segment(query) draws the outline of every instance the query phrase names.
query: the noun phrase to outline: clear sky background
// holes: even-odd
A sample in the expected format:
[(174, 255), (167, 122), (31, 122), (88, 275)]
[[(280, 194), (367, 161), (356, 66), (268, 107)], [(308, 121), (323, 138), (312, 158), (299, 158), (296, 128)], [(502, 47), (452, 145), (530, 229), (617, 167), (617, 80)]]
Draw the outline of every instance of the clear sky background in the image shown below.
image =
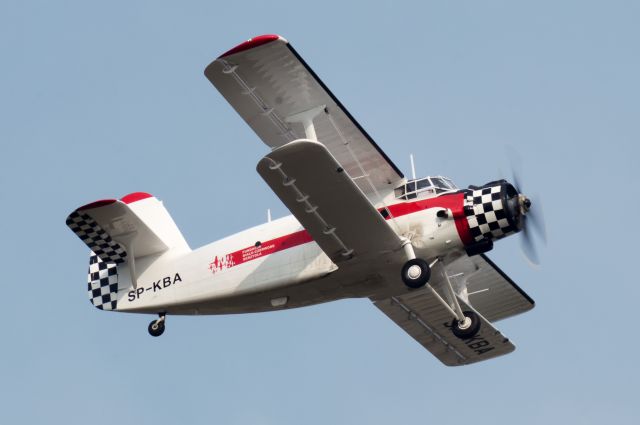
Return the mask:
[[(2, 293), (0, 359), (0, 424), (362, 424), (417, 423), (442, 424), (639, 423), (639, 398), (638, 244), (640, 104), (640, 3), (633, 1), (466, 1), (380, 2), (358, 1), (197, 2), (155, 1), (68, 2), (3, 0), (0, 6), (0, 171)], [(146, 190), (163, 201), (193, 248), (265, 221), (268, 207), (277, 218), (288, 212), (255, 172), (255, 164), (268, 150), (203, 76), (204, 67), (221, 53), (252, 36), (277, 32), (285, 36), (396, 164), (409, 175), (409, 153), (416, 155), (418, 175), (445, 174), (461, 186), (483, 183), (509, 173), (508, 145), (521, 155), (523, 188), (542, 197), (549, 235), (539, 270), (529, 268), (519, 250), (519, 236), (497, 243), (490, 257), (537, 301), (536, 310), (497, 324), (519, 347), (512, 355), (471, 366), (447, 369), (366, 300), (349, 300), (285, 312), (238, 316), (170, 317), (164, 336), (151, 339), (146, 329), (150, 316), (106, 313), (92, 308), (86, 294), (87, 248), (64, 226), (65, 217), (76, 207), (95, 200)]]

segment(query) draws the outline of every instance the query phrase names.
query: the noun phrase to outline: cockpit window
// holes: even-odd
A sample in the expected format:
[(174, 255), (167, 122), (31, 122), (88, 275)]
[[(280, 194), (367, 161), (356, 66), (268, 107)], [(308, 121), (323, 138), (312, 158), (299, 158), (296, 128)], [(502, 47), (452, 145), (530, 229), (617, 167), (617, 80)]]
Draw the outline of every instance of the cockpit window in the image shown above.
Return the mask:
[(426, 188), (431, 186), (432, 185), (428, 177), (417, 181), (417, 186), (418, 190)]
[(433, 185), (436, 189), (436, 193), (441, 193), (450, 189), (443, 179), (435, 177), (430, 179), (432, 180)]
[(449, 178), (443, 177), (442, 176), (442, 180), (447, 184), (449, 188), (453, 189), (457, 189), (457, 188)]
[(430, 180), (433, 182), (434, 186), (440, 187), (442, 188), (447, 187), (444, 182), (443, 179), (435, 177)]
[(426, 198), (434, 196), (441, 193), (457, 190), (457, 188), (450, 179), (440, 176), (435, 177), (428, 177), (409, 181), (404, 185), (396, 189), (396, 197), (400, 199), (405, 199)]

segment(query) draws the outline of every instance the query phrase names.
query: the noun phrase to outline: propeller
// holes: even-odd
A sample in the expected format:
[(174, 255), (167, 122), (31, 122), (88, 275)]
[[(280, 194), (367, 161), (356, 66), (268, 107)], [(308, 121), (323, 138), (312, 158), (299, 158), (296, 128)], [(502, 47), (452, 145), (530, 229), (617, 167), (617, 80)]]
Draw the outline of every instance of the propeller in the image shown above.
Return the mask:
[(510, 149), (510, 154), (513, 185), (518, 194), (521, 216), (521, 225), (522, 229), (521, 248), (526, 259), (533, 265), (539, 265), (538, 245), (535, 240), (538, 239), (546, 246), (547, 240), (546, 228), (541, 199), (537, 196), (525, 196), (523, 191), (522, 180), (518, 172), (522, 170), (522, 162), (519, 156), (513, 149)]

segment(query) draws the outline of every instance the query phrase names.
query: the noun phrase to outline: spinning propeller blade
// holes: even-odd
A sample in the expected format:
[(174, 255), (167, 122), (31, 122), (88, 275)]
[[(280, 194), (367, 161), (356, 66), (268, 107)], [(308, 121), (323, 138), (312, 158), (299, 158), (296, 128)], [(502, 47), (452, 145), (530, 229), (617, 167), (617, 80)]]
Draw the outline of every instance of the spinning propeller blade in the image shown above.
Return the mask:
[[(543, 245), (546, 245), (547, 240), (546, 233), (546, 227), (542, 207), (542, 203), (538, 197), (526, 197), (523, 193), (522, 180), (517, 172), (522, 171), (522, 162), (519, 156), (513, 149), (509, 149), (509, 154), (511, 161), (512, 177), (512, 181), (515, 188), (520, 195), (520, 204), (522, 228), (521, 249), (527, 260), (533, 265), (539, 265), (538, 245), (534, 239), (540, 239)], [(535, 238), (532, 234), (535, 233)]]

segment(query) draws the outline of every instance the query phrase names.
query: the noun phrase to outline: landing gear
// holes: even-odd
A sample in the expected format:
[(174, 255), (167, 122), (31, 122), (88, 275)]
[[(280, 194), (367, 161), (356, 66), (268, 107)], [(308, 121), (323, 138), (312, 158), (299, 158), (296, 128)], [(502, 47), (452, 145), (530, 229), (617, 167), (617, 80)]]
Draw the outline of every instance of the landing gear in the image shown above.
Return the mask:
[(159, 314), (159, 318), (151, 322), (148, 327), (148, 331), (151, 336), (157, 337), (163, 334), (163, 333), (165, 329), (165, 314), (163, 313)]
[[(430, 284), (426, 286), (426, 290), (430, 292), (453, 317), (451, 328), (453, 334), (460, 339), (468, 339), (473, 337), (479, 332), (481, 325), (481, 320), (477, 313), (470, 311), (463, 311), (460, 304), (458, 297), (451, 283), (450, 278), (441, 259), (437, 258), (430, 264), (424, 260), (416, 257), (412, 244), (409, 240), (405, 240), (403, 247), (408, 260), (402, 268), (401, 273), (402, 279), (406, 286), (412, 289), (422, 288), (430, 281), (432, 269), (436, 271), (437, 277), (434, 283), (438, 288), (438, 291)], [(438, 292), (444, 292), (443, 296)]]
[(431, 270), (427, 262), (418, 258), (413, 258), (406, 262), (401, 271), (401, 277), (406, 286), (413, 289), (419, 288), (425, 285), (429, 280), (431, 276)]
[(431, 273), (431, 268), (429, 264), (422, 259), (416, 257), (413, 247), (410, 241), (408, 239), (404, 241), (402, 246), (408, 260), (401, 269), (401, 277), (406, 286), (412, 289), (420, 288), (430, 281)]
[(455, 336), (461, 339), (467, 339), (471, 338), (477, 334), (480, 328), (481, 322), (479, 316), (475, 312), (469, 311), (463, 311), (464, 321), (459, 321), (457, 318), (453, 320), (451, 329)]

